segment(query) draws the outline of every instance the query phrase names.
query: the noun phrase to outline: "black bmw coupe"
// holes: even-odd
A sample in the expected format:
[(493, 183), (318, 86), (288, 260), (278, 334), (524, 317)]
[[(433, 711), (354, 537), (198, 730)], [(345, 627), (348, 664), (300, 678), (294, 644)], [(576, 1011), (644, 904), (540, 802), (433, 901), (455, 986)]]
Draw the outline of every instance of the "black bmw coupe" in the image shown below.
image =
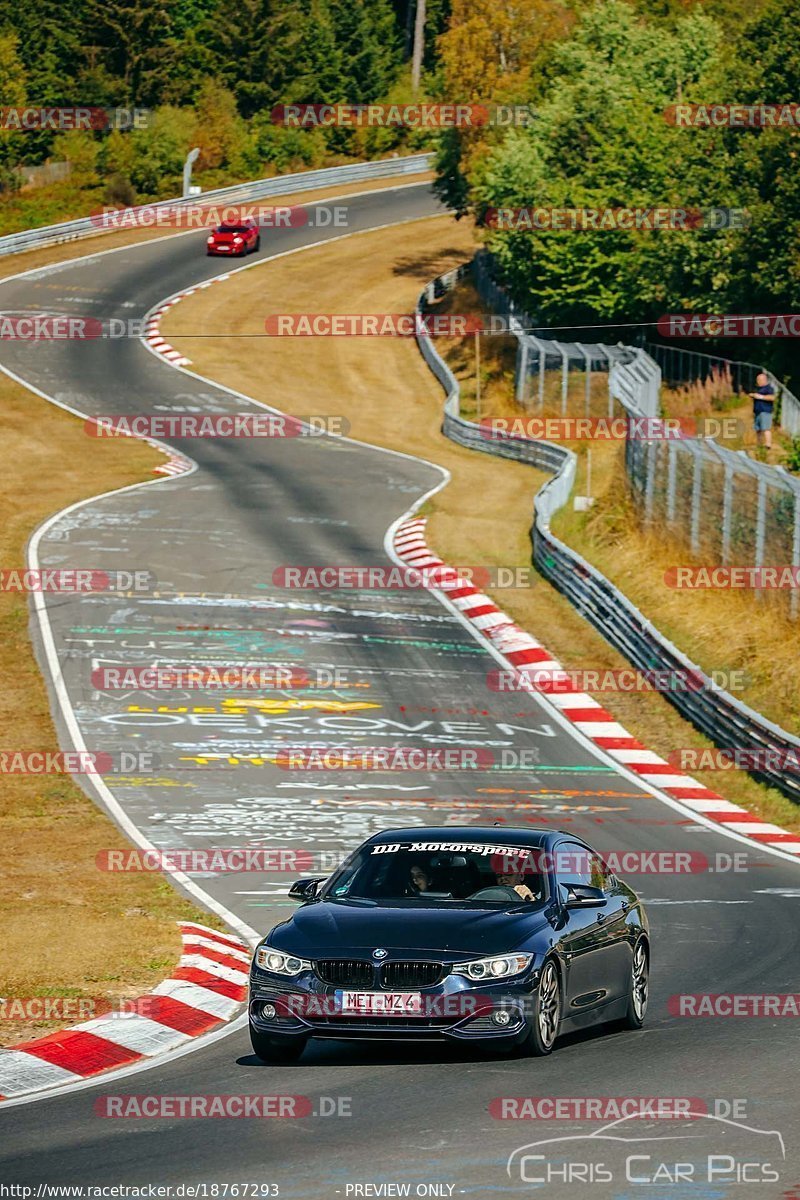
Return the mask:
[(650, 957), (649, 925), (640, 900), (609, 868), (600, 855), (571, 833), (471, 826), (394, 829), (372, 836), (327, 879), (309, 878), (296, 881), (288, 894), (303, 905), (290, 919), (274, 927), (256, 949), (250, 975), (249, 1023), (254, 1053), (267, 1062), (297, 1060), (310, 1038), (483, 1042), (536, 1055), (549, 1054), (560, 1033), (603, 1022), (620, 1021), (633, 1030), (642, 1027), (647, 1006)]

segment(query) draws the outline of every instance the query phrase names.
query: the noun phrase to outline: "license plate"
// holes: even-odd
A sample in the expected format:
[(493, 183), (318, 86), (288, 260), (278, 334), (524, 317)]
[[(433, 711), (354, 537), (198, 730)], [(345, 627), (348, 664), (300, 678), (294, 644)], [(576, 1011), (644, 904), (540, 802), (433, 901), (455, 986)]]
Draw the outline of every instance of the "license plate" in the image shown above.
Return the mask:
[(371, 993), (345, 991), (336, 993), (340, 1003), (342, 1016), (376, 1016), (401, 1017), (422, 1014), (422, 997), (420, 993)]

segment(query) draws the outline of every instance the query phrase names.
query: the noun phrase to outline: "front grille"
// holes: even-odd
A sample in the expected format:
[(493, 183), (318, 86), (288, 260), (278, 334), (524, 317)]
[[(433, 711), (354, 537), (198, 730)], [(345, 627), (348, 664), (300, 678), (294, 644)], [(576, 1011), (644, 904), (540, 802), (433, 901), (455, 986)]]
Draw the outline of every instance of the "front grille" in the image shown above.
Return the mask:
[(371, 962), (359, 960), (318, 960), (316, 964), (316, 973), (322, 982), (339, 987), (374, 988), (374, 968)]
[(440, 963), (419, 961), (399, 961), (384, 963), (381, 968), (380, 981), (382, 987), (388, 990), (410, 988), (423, 988), (437, 984), (443, 978), (443, 968)]

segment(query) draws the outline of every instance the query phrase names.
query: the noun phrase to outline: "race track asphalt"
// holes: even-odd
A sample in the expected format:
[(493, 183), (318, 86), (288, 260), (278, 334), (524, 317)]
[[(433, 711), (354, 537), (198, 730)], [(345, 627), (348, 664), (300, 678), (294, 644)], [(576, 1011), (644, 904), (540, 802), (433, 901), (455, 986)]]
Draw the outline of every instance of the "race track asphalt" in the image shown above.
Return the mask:
[[(633, 1181), (653, 1177), (658, 1163), (682, 1163), (684, 1180), (668, 1193), (681, 1198), (790, 1197), (800, 1183), (796, 1026), (790, 1019), (681, 1019), (669, 1013), (668, 998), (679, 993), (798, 993), (800, 872), (795, 864), (713, 830), (656, 797), (590, 749), (540, 698), (492, 693), (485, 680), (497, 662), (432, 594), (422, 591), (286, 591), (272, 582), (275, 569), (288, 564), (386, 566), (386, 529), (443, 478), (433, 465), (340, 439), (305, 438), (172, 441), (199, 465), (193, 473), (92, 501), (50, 524), (39, 543), (40, 565), (151, 571), (158, 582), (150, 593), (46, 597), (47, 614), (66, 691), (85, 745), (94, 752), (152, 754), (156, 770), (107, 776), (104, 782), (138, 830), (158, 848), (265, 846), (338, 854), (384, 826), (497, 821), (571, 829), (604, 850), (699, 850), (710, 860), (744, 852), (746, 870), (629, 878), (650, 904), (654, 963), (649, 1018), (641, 1033), (599, 1030), (566, 1038), (548, 1060), (496, 1059), (447, 1048), (312, 1044), (296, 1067), (267, 1067), (253, 1057), (244, 1027), (202, 1048), (120, 1079), (8, 1108), (0, 1115), (0, 1184), (271, 1184), (286, 1198), (378, 1195), (361, 1184), (409, 1184), (411, 1195), (548, 1195), (634, 1198), (666, 1195), (667, 1168), (656, 1187)], [(46, 395), (89, 416), (182, 410), (212, 413), (253, 411), (244, 399), (175, 370), (135, 340), (0, 343), (0, 363)], [(124, 318), (141, 317), (166, 296), (227, 271), (227, 261), (206, 258), (199, 233), (98, 254), (0, 284), (0, 308)], [(598, 1131), (602, 1122), (497, 1120), (489, 1112), (491, 1099), (502, 1097), (693, 1097), (735, 1121), (629, 1122), (621, 1128), (634, 1147), (596, 1139), (544, 1147), (551, 1184), (531, 1183), (545, 1167), (532, 1157), (506, 1171), (507, 1156), (526, 1143)], [(349, 685), (313, 694), (97, 692), (90, 679), (97, 666), (161, 663), (278, 663), (306, 671), (339, 667)], [(376, 773), (295, 772), (246, 760), (296, 746), (468, 746), (536, 754), (533, 770)], [(290, 1119), (113, 1119), (96, 1116), (95, 1103), (104, 1095), (268, 1094), (308, 1095), (318, 1116)], [(249, 928), (262, 933), (290, 912), (285, 874), (221, 874), (193, 880)], [(429, 186), (402, 186), (347, 201), (351, 231), (398, 223), (439, 211)], [(264, 232), (262, 260), (342, 231), (303, 227)], [(708, 1178), (708, 1155), (731, 1156), (728, 1174), (748, 1179), (729, 1184), (721, 1158)], [(64, 747), (71, 745), (68, 723), (56, 712)], [(318, 411), (336, 413), (336, 396), (325, 395)], [(41, 627), (33, 624), (37, 654), (44, 661)], [(763, 1181), (768, 1160), (780, 1179)]]

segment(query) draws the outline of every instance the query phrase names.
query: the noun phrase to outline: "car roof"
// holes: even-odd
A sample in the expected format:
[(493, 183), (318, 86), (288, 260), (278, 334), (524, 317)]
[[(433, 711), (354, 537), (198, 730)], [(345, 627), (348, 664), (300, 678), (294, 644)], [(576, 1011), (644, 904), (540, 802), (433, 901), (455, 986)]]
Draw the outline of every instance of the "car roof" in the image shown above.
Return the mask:
[(477, 825), (459, 826), (404, 827), (384, 830), (374, 835), (367, 840), (366, 844), (378, 844), (429, 841), (435, 841), (543, 847), (550, 841), (556, 832), (563, 836), (559, 831), (541, 830), (505, 825), (499, 826), (481, 826)]

